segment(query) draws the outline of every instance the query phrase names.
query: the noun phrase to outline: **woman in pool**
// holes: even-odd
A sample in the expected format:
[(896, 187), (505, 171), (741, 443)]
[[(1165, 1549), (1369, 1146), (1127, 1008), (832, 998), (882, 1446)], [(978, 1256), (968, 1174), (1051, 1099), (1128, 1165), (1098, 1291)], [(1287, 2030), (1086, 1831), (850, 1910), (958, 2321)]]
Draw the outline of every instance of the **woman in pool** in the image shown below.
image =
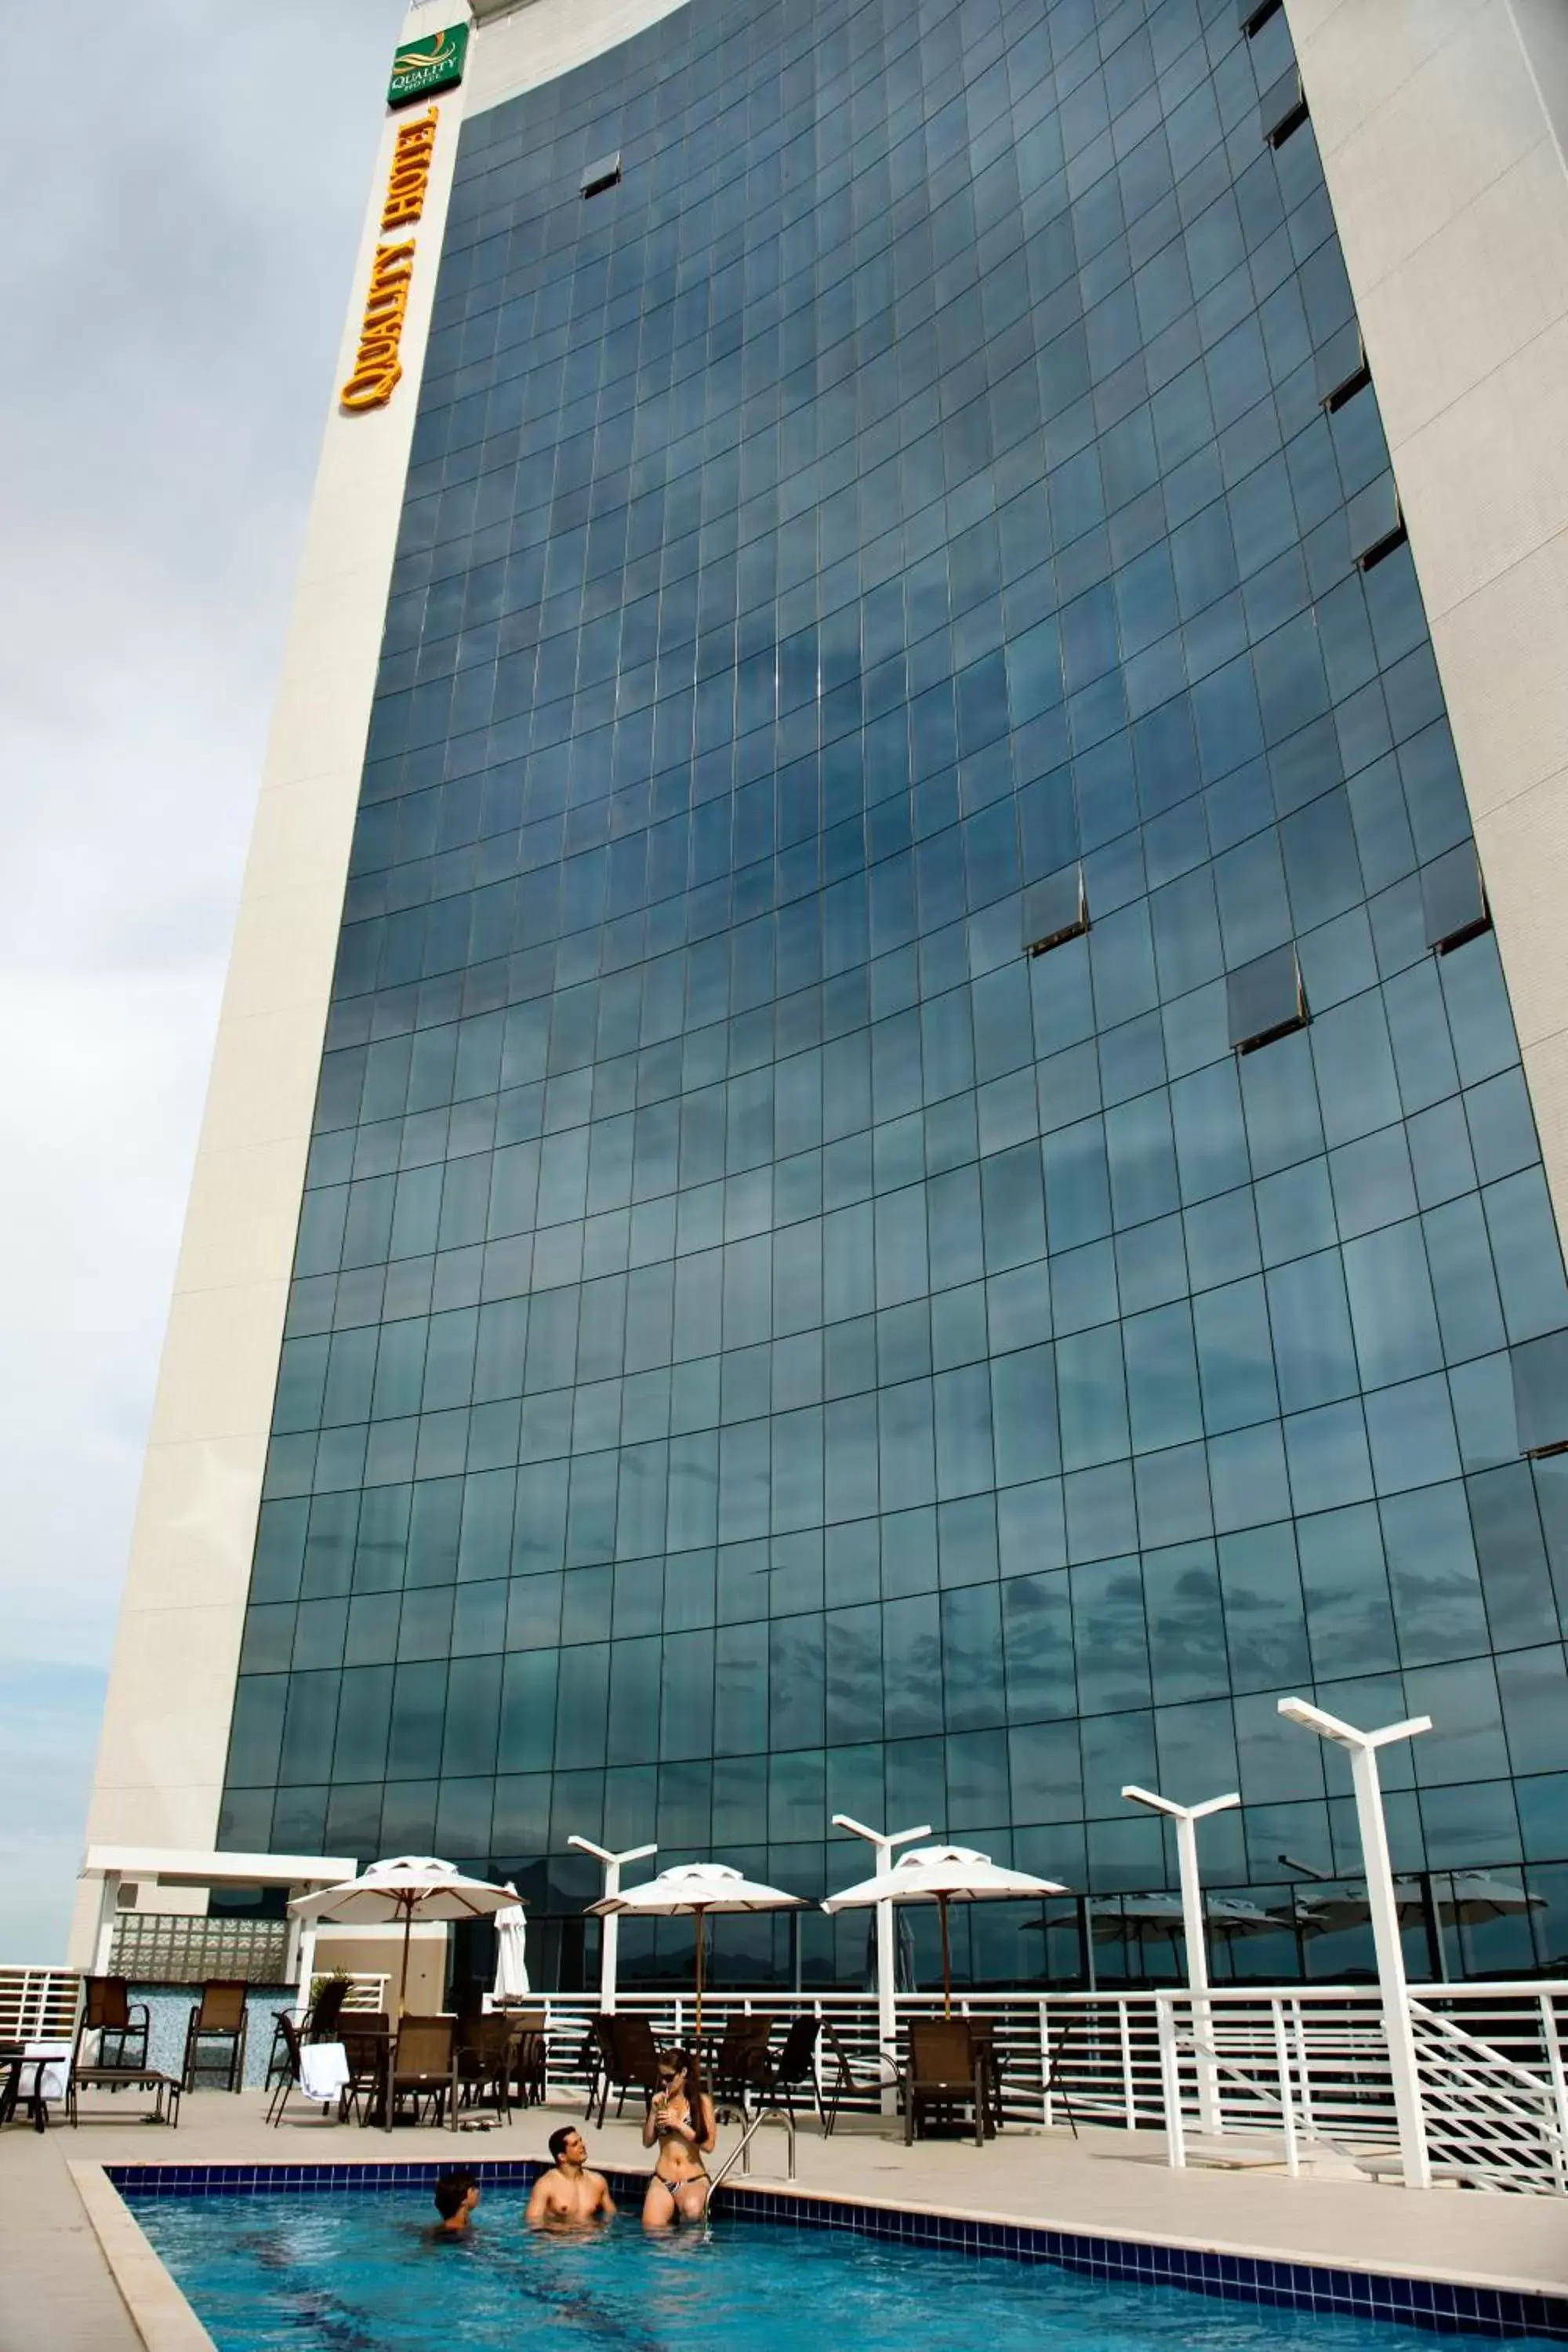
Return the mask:
[(664, 2228), (684, 2220), (701, 2220), (708, 2197), (709, 2178), (701, 2158), (716, 2147), (717, 2131), (713, 2104), (702, 2087), (695, 2057), (679, 2050), (660, 2054), (658, 2086), (643, 2126), (644, 2146), (659, 2147), (655, 2170), (649, 2183), (641, 2217), (645, 2227)]

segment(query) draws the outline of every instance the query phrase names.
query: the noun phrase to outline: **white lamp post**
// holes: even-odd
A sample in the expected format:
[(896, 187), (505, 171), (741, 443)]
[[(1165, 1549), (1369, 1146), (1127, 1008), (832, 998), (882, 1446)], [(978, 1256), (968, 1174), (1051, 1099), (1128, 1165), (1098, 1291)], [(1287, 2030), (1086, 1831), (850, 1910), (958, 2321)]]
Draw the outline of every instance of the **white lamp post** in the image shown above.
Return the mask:
[(1196, 1842), (1196, 1822), (1205, 1817), (1240, 1805), (1239, 1792), (1229, 1792), (1192, 1807), (1184, 1806), (1133, 1783), (1121, 1789), (1121, 1796), (1173, 1819), (1175, 1828), (1185, 1948), (1194, 2039), (1199, 2045), (1197, 2075), (1201, 2122), (1205, 2131), (1218, 2132), (1221, 2126), (1217, 2084), (1212, 2058), (1206, 2054), (1210, 2021), (1208, 2005), (1203, 1998), (1209, 1987), (1205, 1923)]
[(1350, 1752), (1360, 1839), (1383, 2006), (1405, 2186), (1429, 2188), (1431, 2176), (1396, 1900), (1376, 1758), (1378, 1748), (1431, 1729), (1433, 1719), (1426, 1715), (1368, 1732), (1358, 1729), (1295, 1696), (1279, 1701), (1279, 1713)]
[[(877, 1979), (879, 2053), (890, 2053), (897, 2042), (896, 1995), (896, 1927), (891, 1900), (876, 1904)], [(882, 1875), (890, 1866), (894, 1848), (932, 1834), (929, 1823), (894, 1833), (880, 1833), (846, 1814), (835, 1813), (832, 1824), (868, 1841), (876, 1853), (875, 1875)], [(884, 2113), (892, 2113), (896, 2106), (896, 2087), (884, 2084), (881, 2102)]]
[[(607, 1899), (620, 1893), (620, 1873), (624, 1865), (655, 1855), (658, 1844), (646, 1844), (616, 1854), (581, 1836), (574, 1834), (568, 1837), (568, 1844), (595, 1857), (604, 1865), (603, 1897)], [(601, 1915), (601, 2001), (603, 2013), (613, 2014), (616, 2008), (619, 1915), (612, 1912)]]

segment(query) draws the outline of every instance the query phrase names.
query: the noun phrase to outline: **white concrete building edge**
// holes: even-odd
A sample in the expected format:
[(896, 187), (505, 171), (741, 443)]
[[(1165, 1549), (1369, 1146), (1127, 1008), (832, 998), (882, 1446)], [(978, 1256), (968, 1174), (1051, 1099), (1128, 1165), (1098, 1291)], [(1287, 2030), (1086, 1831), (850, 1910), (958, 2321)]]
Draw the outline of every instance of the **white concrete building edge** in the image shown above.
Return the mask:
[[(156, 1394), (88, 1824), (89, 1842), (209, 1849), (216, 1842), (234, 1689), (282, 1331), (367, 729), (464, 97), (462, 86), (438, 93), (439, 124), (401, 341), (402, 380), (386, 407), (351, 415), (340, 409), (337, 390), (352, 373), (395, 135), (407, 112), (388, 113), (369, 196), (330, 405), (241, 901)], [(72, 1925), (69, 1957), (79, 1966), (92, 1960), (97, 1894), (84, 1885)], [(432, 0), (409, 11), (404, 37), (423, 37), (461, 9)]]
[[(353, 278), (241, 898), (154, 1404), (88, 1822), (89, 1840), (207, 1848), (215, 1842), (274, 1391), (366, 737), (461, 120), (576, 67), (668, 14), (676, 0), (531, 0), (520, 7), (478, 10), (463, 83), (434, 94), (440, 124), (423, 214), (412, 231), (417, 253), (401, 341), (402, 380), (386, 407), (348, 415), (337, 392), (352, 373), (396, 131), (423, 103), (386, 114)], [(468, 16), (467, 0), (414, 0), (401, 38), (422, 38)], [(97, 1894), (79, 1889), (68, 1954), (74, 1965), (90, 1965), (97, 1930)]]
[(1568, 1227), (1568, 986), (1562, 935), (1563, 877), (1568, 861), (1568, 437), (1562, 427), (1568, 377), (1568, 14), (1557, 0), (1285, 0), (1385, 429), (1477, 838), (1560, 1229)]

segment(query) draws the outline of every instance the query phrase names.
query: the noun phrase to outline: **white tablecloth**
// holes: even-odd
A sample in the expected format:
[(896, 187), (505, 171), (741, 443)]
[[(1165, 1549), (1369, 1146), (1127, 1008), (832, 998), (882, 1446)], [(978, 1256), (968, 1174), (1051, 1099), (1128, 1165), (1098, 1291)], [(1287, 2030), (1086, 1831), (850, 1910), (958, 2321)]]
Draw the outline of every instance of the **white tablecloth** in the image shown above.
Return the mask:
[(349, 2071), (344, 2046), (341, 2043), (306, 2044), (300, 2054), (300, 2088), (309, 2099), (324, 2103), (334, 2101), (349, 2081)]
[[(73, 2045), (70, 2041), (37, 2040), (25, 2043), (25, 2060), (42, 2058), (54, 2062), (38, 2070), (40, 2089), (44, 2099), (57, 2101), (65, 2099)], [(24, 2100), (33, 2096), (34, 2069), (30, 2063), (24, 2063), (20, 2095)]]

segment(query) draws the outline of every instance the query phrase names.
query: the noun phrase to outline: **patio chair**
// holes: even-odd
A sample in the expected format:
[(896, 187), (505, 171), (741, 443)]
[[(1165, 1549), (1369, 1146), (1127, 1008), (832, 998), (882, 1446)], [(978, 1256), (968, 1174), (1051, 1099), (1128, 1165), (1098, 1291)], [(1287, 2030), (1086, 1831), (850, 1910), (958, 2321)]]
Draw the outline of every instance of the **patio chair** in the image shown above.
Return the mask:
[(617, 2092), (617, 2117), (623, 2113), (625, 2098), (629, 2090), (641, 2090), (646, 2101), (652, 2098), (658, 2079), (658, 2053), (650, 2024), (645, 2017), (618, 2013), (595, 2020), (595, 2036), (599, 2056), (599, 2071), (595, 2088), (600, 2099), (599, 2123), (603, 2126), (610, 2091)]
[(100, 2036), (96, 2058), (91, 2062), (97, 2068), (146, 2067), (149, 2020), (147, 2003), (130, 2001), (128, 1980), (122, 1978), (89, 1976), (85, 1980), (83, 2007), (78, 2021), (72, 2065), (81, 2062), (83, 2039), (90, 2032)]
[(350, 1980), (345, 1975), (327, 1979), (309, 2011), (304, 2025), (302, 2038), (311, 2042), (331, 2042), (341, 2039), (341, 2022), (351, 1987)]
[[(340, 2038), (340, 2021), (350, 1988), (348, 1978), (335, 1977), (327, 1980), (297, 2029), (300, 2042), (331, 2042)], [(275, 2029), (263, 2089), (269, 2093), (278, 2080), (287, 2077), (289, 2070), (289, 2046), (282, 2029), (282, 2016), (291, 2012), (275, 2012)]]
[(315, 2064), (331, 2058), (331, 2053), (325, 2046), (307, 2042), (289, 2011), (276, 2012), (278, 2036), (282, 2042), (286, 2054), (286, 2066), (269, 2101), (266, 2114), (266, 2123), (276, 2126), (281, 2124), (290, 2093), (297, 2092), (328, 2112), (338, 2095), (334, 2084), (330, 2096), (323, 2096), (320, 2091), (312, 2093), (303, 2079), (316, 2052)]
[(422, 2098), (431, 2102), (437, 2122), (444, 2121), (455, 2132), (458, 2123), (458, 2067), (456, 2020), (448, 2016), (404, 2017), (395, 2038), (390, 2082), (391, 2114), (394, 2121), (400, 2100), (411, 2103), (417, 2122)]
[(744, 2115), (752, 2094), (761, 2085), (768, 2069), (768, 2048), (774, 2022), (773, 2015), (739, 2013), (729, 2018), (713, 2060), (708, 2086), (714, 2100), (716, 2113), (721, 2121), (737, 2109)]
[(511, 2021), (502, 2012), (489, 2012), (458, 2019), (457, 2066), (461, 2102), (472, 2107), (489, 2095), (502, 2119), (510, 2123), (511, 2101), (510, 2084), (516, 2032)]
[(247, 2030), (247, 1983), (242, 1980), (214, 1979), (203, 1985), (200, 2002), (192, 2010), (188, 2022), (182, 2077), (184, 2089), (194, 2089), (196, 2072), (204, 2063), (200, 2049), (204, 2042), (226, 2042), (228, 2046), (226, 2088), (233, 2094), (243, 2087), (245, 2053)]
[(524, 2105), (544, 2105), (547, 2094), (548, 2042), (546, 2015), (543, 2011), (512, 2011), (507, 2012), (514, 2036), (511, 2057), (511, 2071), (518, 2104)]
[(951, 2113), (966, 2106), (973, 2112), (974, 2145), (981, 2146), (987, 2130), (989, 2063), (965, 2019), (910, 2019), (909, 2026), (910, 2066), (905, 2090), (905, 2144), (914, 2140), (921, 2116), (934, 2110)]
[(578, 2061), (586, 2081), (585, 2120), (593, 2120), (595, 2105), (603, 2086), (607, 2084), (613, 2062), (613, 2015), (602, 2012), (590, 2021)]
[(889, 2053), (882, 2061), (890, 2070), (890, 2078), (874, 2071), (868, 2076), (860, 2074), (857, 2056), (850, 2051), (834, 2024), (823, 2021), (820, 2039), (827, 2057), (836, 2070), (824, 2119), (824, 2137), (833, 2134), (844, 2099), (865, 2097), (878, 2104), (883, 2090), (892, 2083), (902, 2086), (905, 2078)]
[(785, 2107), (793, 2118), (795, 2089), (805, 2086), (826, 2135), (826, 2126), (816, 2067), (816, 2053), (822, 2023), (815, 2015), (804, 2014), (792, 2021), (779, 2053), (765, 2053), (763, 2071), (755, 2086), (763, 2101)]
[(996, 2021), (993, 2016), (970, 2013), (965, 2020), (977, 2052), (983, 2057), (987, 2106), (987, 2126), (992, 2133), (1002, 2128), (1004, 2119), (1005, 2075), (1010, 2054), (997, 2038)]
[(341, 2035), (350, 2076), (340, 2099), (340, 2115), (344, 2117), (352, 2113), (357, 2121), (381, 2120), (392, 2042), (390, 2015), (383, 2011), (348, 2011), (342, 2020)]

